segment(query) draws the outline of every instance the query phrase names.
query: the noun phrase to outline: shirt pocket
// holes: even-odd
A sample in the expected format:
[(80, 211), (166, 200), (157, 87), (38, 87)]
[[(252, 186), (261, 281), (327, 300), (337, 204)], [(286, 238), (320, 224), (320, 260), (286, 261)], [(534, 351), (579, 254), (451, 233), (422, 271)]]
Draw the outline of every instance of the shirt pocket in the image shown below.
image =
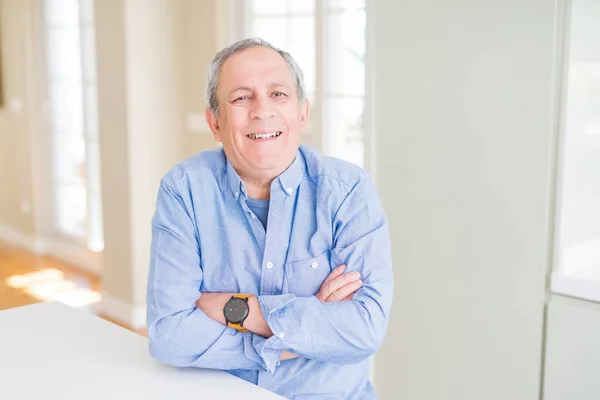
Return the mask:
[(290, 262), (285, 264), (285, 282), (287, 285), (287, 292), (301, 297), (309, 297), (315, 295), (319, 290), (323, 282), (331, 272), (330, 259), (330, 251), (328, 250), (318, 256), (298, 261)]

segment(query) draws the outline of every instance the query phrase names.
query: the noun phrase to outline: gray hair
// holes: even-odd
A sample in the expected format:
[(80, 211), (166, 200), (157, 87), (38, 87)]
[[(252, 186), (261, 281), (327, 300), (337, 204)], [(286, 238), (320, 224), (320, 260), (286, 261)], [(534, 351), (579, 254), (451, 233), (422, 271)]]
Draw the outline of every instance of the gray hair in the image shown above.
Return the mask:
[(207, 99), (208, 108), (213, 112), (215, 116), (218, 116), (218, 103), (217, 90), (220, 71), (225, 61), (231, 56), (246, 49), (254, 47), (262, 47), (269, 48), (276, 51), (286, 62), (294, 80), (296, 85), (298, 100), (303, 101), (306, 97), (304, 86), (304, 75), (297, 63), (289, 53), (274, 46), (261, 38), (248, 38), (239, 41), (225, 48), (216, 54), (211, 64), (208, 74)]

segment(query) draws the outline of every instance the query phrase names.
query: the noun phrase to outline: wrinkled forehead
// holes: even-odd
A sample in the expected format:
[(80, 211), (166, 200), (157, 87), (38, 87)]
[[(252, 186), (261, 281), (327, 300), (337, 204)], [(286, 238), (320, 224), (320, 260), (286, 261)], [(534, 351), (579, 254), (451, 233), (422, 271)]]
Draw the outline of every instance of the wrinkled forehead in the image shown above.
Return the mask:
[(286, 62), (281, 55), (272, 49), (261, 47), (253, 47), (242, 51), (231, 56), (226, 60), (222, 66), (219, 74), (218, 89), (219, 97), (228, 93), (233, 89), (240, 87), (258, 90), (270, 88), (275, 84), (288, 86), (292, 90), (295, 86), (292, 74)]

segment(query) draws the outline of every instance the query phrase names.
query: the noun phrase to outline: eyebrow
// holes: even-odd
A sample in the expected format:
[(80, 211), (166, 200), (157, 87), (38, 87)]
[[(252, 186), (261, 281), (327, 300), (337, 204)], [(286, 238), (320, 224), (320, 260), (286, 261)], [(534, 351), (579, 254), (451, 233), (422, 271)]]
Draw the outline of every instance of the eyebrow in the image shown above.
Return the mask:
[(288, 88), (290, 87), (286, 84), (281, 82), (272, 82), (269, 84), (269, 88), (279, 87)]
[(228, 96), (230, 96), (236, 92), (241, 91), (251, 91), (253, 90), (249, 87), (245, 86), (241, 86), (233, 89), (228, 92)]
[[(253, 89), (247, 86), (240, 86), (233, 89), (228, 92), (228, 96), (230, 96), (239, 91), (253, 91)], [(267, 86), (270, 88), (278, 87), (289, 88), (287, 84), (279, 82), (272, 82)]]

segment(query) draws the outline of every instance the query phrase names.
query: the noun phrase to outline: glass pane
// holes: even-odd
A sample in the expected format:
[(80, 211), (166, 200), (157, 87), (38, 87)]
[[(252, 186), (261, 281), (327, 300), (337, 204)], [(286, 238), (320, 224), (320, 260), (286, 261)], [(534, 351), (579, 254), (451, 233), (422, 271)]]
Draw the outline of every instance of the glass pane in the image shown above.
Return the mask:
[(293, 13), (314, 13), (315, 9), (315, 0), (287, 0), (289, 1), (290, 11)]
[(329, 24), (328, 41), (326, 49), (327, 62), (325, 63), (326, 73), (326, 88), (327, 93), (363, 96), (365, 91), (365, 64), (364, 60), (365, 50), (365, 11), (353, 11), (351, 12), (330, 13), (328, 19)]
[(101, 197), (99, 193), (93, 193), (90, 195), (89, 212), (89, 221), (88, 244), (88, 248), (93, 251), (99, 252), (104, 249), (103, 230), (103, 219)]
[(82, 55), (83, 63), (82, 61), (83, 76), (85, 80), (90, 81), (96, 81), (96, 61), (95, 30), (91, 25), (87, 27), (83, 28), (81, 32), (82, 36)]
[(356, 164), (362, 166), (364, 161), (364, 146), (363, 142), (364, 120), (364, 98), (336, 97), (328, 97), (326, 99), (325, 134), (327, 136), (326, 140), (329, 145), (328, 155), (346, 160)]
[(85, 118), (86, 126), (85, 133), (87, 138), (93, 140), (98, 140), (98, 110), (97, 87), (95, 84), (86, 84), (84, 89), (85, 101)]
[(56, 226), (59, 231), (65, 234), (77, 237), (84, 238), (86, 233), (87, 215), (86, 207), (87, 203), (85, 185), (56, 185), (56, 195), (55, 208)]
[(98, 142), (94, 141), (95, 142), (87, 142), (86, 153), (87, 176), (86, 177), (88, 180), (88, 188), (93, 192), (100, 192), (101, 185), (100, 174), (100, 147)]
[(81, 68), (80, 45), (79, 30), (76, 28), (57, 28), (47, 30), (47, 52), (48, 74), (50, 78), (57, 79), (62, 79), (77, 80), (81, 79)]
[(289, 47), (285, 50), (289, 52), (296, 61), (304, 73), (305, 81), (305, 85), (308, 92), (314, 92), (316, 89), (316, 76), (315, 21), (313, 17), (295, 17), (290, 19), (289, 27), (290, 31), (290, 36)]
[(85, 24), (92, 24), (94, 19), (93, 17), (94, 13), (94, 0), (78, 0), (80, 1), (81, 13), (81, 22)]
[(365, 37), (366, 15), (366, 11), (349, 11), (341, 14), (342, 16), (341, 36), (339, 30), (336, 35), (339, 36), (344, 46), (348, 49), (362, 57), (364, 57), (365, 51)]
[(366, 0), (323, 0), (327, 2), (326, 3), (327, 8), (332, 9), (354, 10), (355, 9), (365, 9), (366, 4)]
[(250, 36), (260, 37), (275, 46), (285, 50), (288, 46), (288, 19), (284, 17), (261, 18), (257, 17), (252, 19), (250, 22)]
[(278, 15), (285, 14), (288, 9), (288, 0), (250, 0), (251, 4), (250, 9), (252, 13), (257, 16), (264, 15)]
[(56, 129), (73, 132), (81, 132), (83, 129), (83, 117), (82, 88), (80, 82), (54, 82), (50, 81), (50, 106), (51, 110), (50, 115), (52, 126)]
[(85, 152), (85, 145), (83, 137), (71, 135), (55, 135), (53, 152), (54, 166), (53, 174), (56, 179), (62, 182), (81, 183), (85, 182), (86, 177)]
[(79, 22), (79, 15), (78, 0), (44, 0), (45, 19), (47, 24), (52, 25), (77, 25)]

